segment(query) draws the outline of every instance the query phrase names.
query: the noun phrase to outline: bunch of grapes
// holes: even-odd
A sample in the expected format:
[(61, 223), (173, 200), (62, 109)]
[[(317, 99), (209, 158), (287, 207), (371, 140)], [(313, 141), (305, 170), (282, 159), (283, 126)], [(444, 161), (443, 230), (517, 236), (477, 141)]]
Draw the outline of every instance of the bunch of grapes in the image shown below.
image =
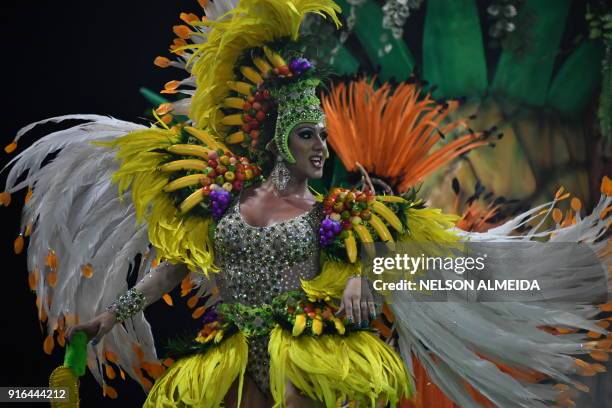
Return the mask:
[(332, 219), (328, 215), (321, 223), (319, 230), (319, 238), (320, 244), (324, 247), (328, 246), (332, 243), (336, 236), (342, 232), (343, 228), (340, 222)]
[(231, 200), (230, 193), (226, 190), (222, 188), (218, 188), (211, 191), (209, 197), (211, 205), (212, 211), (212, 215), (215, 220), (218, 220), (222, 217), (229, 205)]

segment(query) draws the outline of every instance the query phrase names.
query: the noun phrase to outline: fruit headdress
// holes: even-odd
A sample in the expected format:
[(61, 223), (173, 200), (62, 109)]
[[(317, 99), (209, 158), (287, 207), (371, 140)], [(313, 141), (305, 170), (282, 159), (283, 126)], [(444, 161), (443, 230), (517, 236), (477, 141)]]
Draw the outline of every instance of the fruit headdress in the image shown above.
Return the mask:
[(187, 100), (182, 100), (171, 107), (189, 115), (194, 127), (204, 131), (217, 141), (227, 145), (232, 152), (259, 160), (260, 153), (273, 138), (278, 151), (290, 163), (294, 159), (288, 150), (286, 139), (293, 125), (300, 121), (321, 122), (324, 116), (314, 89), (319, 83), (318, 73), (308, 59), (304, 58), (299, 45), (299, 28), (307, 13), (315, 13), (330, 18), (338, 27), (340, 23), (336, 14), (341, 9), (332, 0), (313, 0), (273, 1), (242, 0), (234, 7), (217, 3), (204, 6), (208, 19), (202, 21), (195, 16), (183, 15), (183, 19), (190, 25), (175, 26), (175, 32), (181, 37), (174, 47), (174, 52), (179, 54), (183, 62), (176, 63), (160, 57), (158, 65), (179, 65), (191, 73), (191, 78), (178, 82), (172, 81), (170, 92), (180, 91), (178, 85), (193, 86), (196, 90), (182, 90), (192, 96)]

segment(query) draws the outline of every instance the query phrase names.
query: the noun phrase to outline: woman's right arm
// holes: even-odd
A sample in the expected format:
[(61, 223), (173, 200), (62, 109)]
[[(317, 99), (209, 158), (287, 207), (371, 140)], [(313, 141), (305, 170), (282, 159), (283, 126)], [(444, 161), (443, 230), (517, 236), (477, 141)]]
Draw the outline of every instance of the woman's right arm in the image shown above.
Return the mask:
[(70, 327), (65, 334), (69, 340), (76, 331), (83, 331), (94, 344), (96, 343), (113, 328), (115, 324), (126, 319), (136, 313), (158, 300), (166, 293), (170, 291), (175, 287), (188, 275), (189, 271), (185, 265), (179, 264), (175, 265), (165, 262), (163, 262), (144, 277), (140, 282), (117, 299), (107, 310), (88, 322)]

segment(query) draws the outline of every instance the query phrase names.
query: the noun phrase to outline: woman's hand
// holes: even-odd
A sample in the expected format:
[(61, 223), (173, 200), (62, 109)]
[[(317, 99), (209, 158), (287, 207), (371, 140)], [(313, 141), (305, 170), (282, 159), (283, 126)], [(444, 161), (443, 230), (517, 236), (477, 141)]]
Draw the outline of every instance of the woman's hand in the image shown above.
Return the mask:
[(97, 344), (101, 339), (105, 335), (113, 328), (117, 321), (114, 313), (105, 311), (90, 321), (82, 324), (79, 324), (69, 327), (66, 332), (66, 336), (70, 342), (74, 333), (78, 331), (83, 331), (87, 336), (88, 340), (92, 340), (92, 344)]
[(376, 316), (376, 312), (374, 300), (371, 292), (366, 280), (360, 277), (353, 277), (348, 280), (344, 291), (340, 307), (336, 315), (340, 314), (344, 311), (349, 322), (354, 322), (364, 327), (368, 327), (369, 320), (373, 320)]

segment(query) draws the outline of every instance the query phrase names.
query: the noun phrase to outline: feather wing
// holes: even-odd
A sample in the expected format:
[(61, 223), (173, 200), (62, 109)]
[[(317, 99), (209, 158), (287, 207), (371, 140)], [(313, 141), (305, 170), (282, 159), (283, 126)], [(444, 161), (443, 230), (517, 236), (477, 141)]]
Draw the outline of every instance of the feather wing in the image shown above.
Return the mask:
[[(610, 289), (605, 266), (611, 259), (605, 252), (606, 241), (598, 242), (607, 229), (606, 210), (612, 202), (612, 197), (604, 195), (592, 214), (582, 218), (577, 214), (575, 223), (544, 231), (536, 228), (523, 235), (510, 235), (518, 226), (534, 221), (536, 217), (551, 213), (556, 201), (533, 209), (486, 233), (454, 231), (474, 252), (488, 254), (487, 268), (495, 279), (537, 279), (543, 289), (537, 299), (508, 298), (494, 292), (464, 294), (474, 301), (465, 302), (465, 298), (452, 298), (445, 302), (426, 301), (412, 291), (392, 292), (389, 304), (395, 316), (401, 351), (409, 367), (413, 353), (419, 359), (434, 382), (454, 401), (462, 407), (481, 407), (466, 388), (466, 383), (497, 406), (510, 407), (543, 407), (561, 396), (561, 389), (549, 383), (543, 384), (509, 375), (501, 366), (546, 377), (585, 390), (584, 385), (577, 381), (576, 375), (592, 375), (603, 370), (604, 366), (586, 362), (576, 357), (593, 352), (600, 343), (592, 339), (608, 333), (595, 321), (599, 310), (592, 302), (606, 301)], [(439, 279), (457, 279), (456, 273), (437, 271)], [(555, 334), (542, 330), (542, 326), (566, 328)], [(587, 250), (576, 251), (578, 241), (588, 246)], [(552, 237), (545, 243), (534, 241), (538, 237)], [(579, 329), (589, 330), (590, 337), (577, 333)], [(436, 221), (432, 219), (429, 229), (435, 229)]]
[[(132, 202), (130, 189), (120, 192), (117, 184), (113, 182), (113, 176), (120, 168), (116, 151), (100, 144), (114, 141), (133, 133), (147, 131), (145, 126), (97, 115), (69, 115), (49, 119), (28, 126), (19, 132), (18, 138), (38, 124), (76, 120), (85, 122), (50, 134), (40, 139), (13, 159), (5, 169), (9, 168), (5, 191), (12, 193), (27, 187), (34, 191), (23, 210), (22, 232), (31, 231), (27, 259), (31, 285), (37, 296), (37, 303), (41, 320), (45, 320), (48, 332), (47, 349), (52, 346), (55, 332), (62, 336), (67, 325), (87, 321), (98, 314), (119, 295), (128, 289), (127, 277), (138, 255), (144, 255), (138, 273), (138, 280), (149, 271), (155, 252), (150, 250), (147, 223), (137, 223), (136, 209)], [(146, 388), (149, 384), (141, 369), (158, 363), (152, 335), (144, 315), (140, 313), (122, 325), (118, 325), (96, 346), (88, 345), (88, 365), (98, 382), (103, 383), (102, 367), (111, 359)], [(46, 162), (52, 154), (56, 156)]]

